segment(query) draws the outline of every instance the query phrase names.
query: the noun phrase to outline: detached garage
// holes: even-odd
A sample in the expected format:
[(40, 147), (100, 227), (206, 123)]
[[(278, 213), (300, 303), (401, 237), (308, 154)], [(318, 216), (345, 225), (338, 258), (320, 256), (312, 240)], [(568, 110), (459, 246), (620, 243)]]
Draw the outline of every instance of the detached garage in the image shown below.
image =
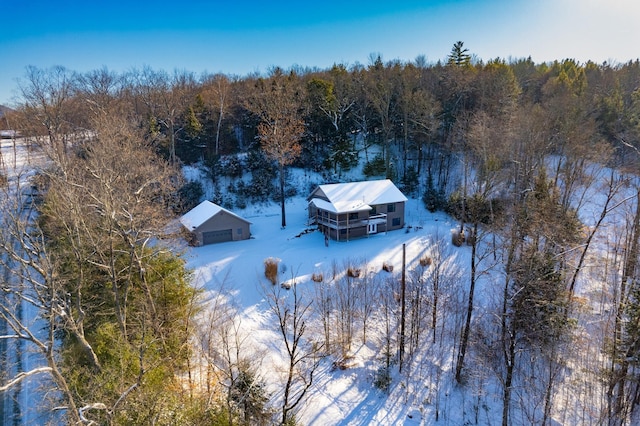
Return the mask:
[(250, 222), (231, 212), (209, 201), (205, 200), (180, 218), (180, 221), (184, 227), (193, 237), (193, 243), (198, 246), (222, 242), (231, 241), (244, 240), (250, 238)]

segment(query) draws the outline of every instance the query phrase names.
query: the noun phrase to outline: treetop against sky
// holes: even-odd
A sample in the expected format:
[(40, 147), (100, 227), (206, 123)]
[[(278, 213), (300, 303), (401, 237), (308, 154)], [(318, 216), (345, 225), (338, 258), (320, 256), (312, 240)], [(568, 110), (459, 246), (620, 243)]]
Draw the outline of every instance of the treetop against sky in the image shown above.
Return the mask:
[(399, 2), (373, 1), (278, 2), (251, 1), (235, 2), (198, 0), (184, 3), (142, 0), (138, 2), (113, 1), (108, 3), (73, 0), (54, 2), (37, 0), (28, 2), (8, 2), (1, 7), (5, 18), (0, 39), (0, 56), (3, 60), (0, 70), (0, 104), (10, 104), (19, 93), (17, 80), (22, 77), (26, 66), (47, 67), (61, 65), (80, 72), (105, 67), (117, 71), (148, 66), (167, 70), (184, 69), (197, 73), (206, 72), (242, 75), (264, 71), (273, 66), (289, 67), (293, 65), (326, 68), (335, 63), (366, 63), (371, 53), (379, 53), (385, 60), (396, 59), (410, 61), (423, 54), (431, 63), (445, 58), (454, 42), (462, 40), (471, 53), (483, 59), (532, 57), (535, 63), (573, 58), (579, 61), (624, 62), (640, 57), (636, 41), (640, 39), (640, 27), (634, 22), (640, 15), (640, 4), (634, 0), (541, 0), (533, 2), (522, 0), (411, 0)]

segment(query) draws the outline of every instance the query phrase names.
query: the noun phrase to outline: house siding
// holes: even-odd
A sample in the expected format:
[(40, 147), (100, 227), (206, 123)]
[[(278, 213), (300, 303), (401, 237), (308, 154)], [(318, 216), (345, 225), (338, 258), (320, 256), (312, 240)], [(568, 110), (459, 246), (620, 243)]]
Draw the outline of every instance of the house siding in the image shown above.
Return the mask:
[(202, 224), (202, 225), (193, 231), (198, 241), (199, 245), (203, 245), (203, 233), (215, 231), (223, 231), (231, 228), (232, 241), (245, 240), (250, 238), (250, 224), (247, 222), (237, 217), (222, 211), (215, 215)]
[[(310, 209), (309, 219), (312, 224), (316, 219), (316, 215), (319, 230), (324, 234), (326, 234), (332, 239), (340, 241), (346, 241), (350, 239), (369, 236), (367, 219), (370, 217), (369, 212), (356, 212), (336, 215), (314, 207)], [(377, 225), (377, 233), (400, 229), (404, 228), (405, 224), (404, 218), (405, 210), (405, 202), (393, 203), (394, 207), (392, 212), (388, 212), (388, 204), (376, 205), (374, 214), (383, 213), (387, 215), (386, 221)], [(334, 223), (338, 223), (342, 225), (339, 229), (325, 224), (322, 219), (323, 213), (326, 214), (325, 220), (329, 219)], [(397, 219), (397, 224), (393, 225), (395, 219)]]
[(326, 195), (322, 190), (320, 187), (318, 187), (312, 192), (308, 198), (309, 199), (314, 198), (318, 198), (322, 199), (326, 201), (330, 201)]
[[(377, 212), (387, 214), (387, 230), (395, 230), (404, 228), (405, 202), (398, 202), (396, 203), (392, 203), (396, 206), (393, 212), (388, 212), (387, 204), (379, 205), (375, 206)], [(393, 219), (399, 219), (399, 225), (393, 226)]]

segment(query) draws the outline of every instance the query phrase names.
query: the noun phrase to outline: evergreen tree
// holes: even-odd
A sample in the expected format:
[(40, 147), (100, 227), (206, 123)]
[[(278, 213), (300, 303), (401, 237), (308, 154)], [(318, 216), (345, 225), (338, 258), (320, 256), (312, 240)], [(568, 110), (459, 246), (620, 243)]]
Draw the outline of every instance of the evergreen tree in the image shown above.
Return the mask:
[(453, 46), (451, 52), (448, 57), (448, 64), (453, 65), (457, 67), (471, 67), (471, 57), (468, 53), (468, 49), (463, 47), (464, 43), (461, 41), (457, 41)]

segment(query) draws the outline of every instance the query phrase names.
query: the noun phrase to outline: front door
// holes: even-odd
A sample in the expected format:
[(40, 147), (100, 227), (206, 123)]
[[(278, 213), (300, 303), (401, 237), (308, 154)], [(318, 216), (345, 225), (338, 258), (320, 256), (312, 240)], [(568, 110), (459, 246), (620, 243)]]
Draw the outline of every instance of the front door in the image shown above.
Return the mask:
[(377, 233), (377, 223), (369, 223), (368, 226), (368, 234), (373, 234)]

